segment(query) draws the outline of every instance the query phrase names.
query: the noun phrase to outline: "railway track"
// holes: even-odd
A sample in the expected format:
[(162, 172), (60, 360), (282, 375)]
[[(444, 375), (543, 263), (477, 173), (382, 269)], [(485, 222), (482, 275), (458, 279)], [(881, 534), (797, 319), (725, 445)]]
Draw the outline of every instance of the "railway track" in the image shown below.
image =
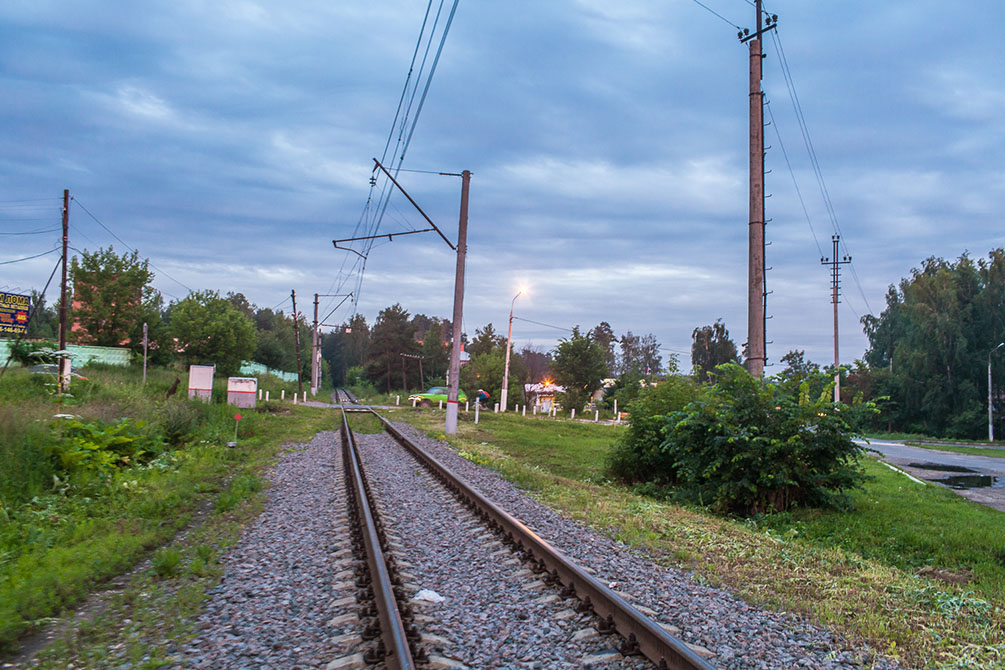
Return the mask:
[[(423, 636), (415, 625), (417, 618), (438, 631), (435, 618), (413, 611), (425, 605), (407, 585), (399, 566), (432, 560), (449, 572), (452, 562), (464, 562), (483, 571), (480, 589), (485, 611), (504, 611), (525, 623), (516, 627), (524, 631), (538, 625), (553, 634), (543, 636), (539, 644), (563, 646), (562, 638), (568, 638), (568, 649), (537, 649), (540, 658), (568, 658), (581, 652), (584, 642), (596, 637), (592, 658), (597, 664), (616, 656), (624, 667), (652, 667), (669, 670), (709, 669), (714, 668), (695, 651), (503, 509), (493, 503), (376, 412), (369, 409), (345, 406), (356, 399), (341, 389), (334, 396), (343, 404), (342, 438), (343, 460), (353, 522), (353, 541), (362, 569), (356, 580), (361, 589), (363, 637), (375, 640), (366, 653), (366, 660), (393, 669), (423, 667), (429, 662), (428, 646), (449, 646), (449, 640), (432, 634)], [(409, 524), (387, 519), (375, 494), (390, 487), (404, 487), (424, 495), (447, 496), (449, 491), (456, 499), (447, 515), (490, 554), (464, 542), (433, 552), (390, 540), (384, 526)], [(374, 445), (363, 455), (348, 420), (350, 412), (376, 416), (388, 437), (366, 436)], [(422, 476), (414, 465), (406, 465), (384, 482), (379, 464), (368, 474), (365, 463), (369, 460), (377, 463), (393, 449), (403, 449), (426, 471)], [(470, 650), (453, 650), (470, 664), (498, 667), (499, 659), (479, 658)], [(464, 581), (444, 581), (463, 594), (466, 588)], [(603, 645), (614, 639), (620, 640), (615, 651)], [(487, 644), (479, 653), (493, 654), (493, 644)], [(448, 659), (436, 658), (441, 667), (450, 667)], [(592, 628), (570, 629), (592, 621)], [(521, 660), (532, 665), (532, 653)], [(433, 528), (431, 520), (425, 529), (434, 536)], [(455, 618), (484, 616), (478, 612)], [(543, 623), (534, 624), (534, 617), (543, 617)], [(475, 625), (456, 620), (453, 625)]]

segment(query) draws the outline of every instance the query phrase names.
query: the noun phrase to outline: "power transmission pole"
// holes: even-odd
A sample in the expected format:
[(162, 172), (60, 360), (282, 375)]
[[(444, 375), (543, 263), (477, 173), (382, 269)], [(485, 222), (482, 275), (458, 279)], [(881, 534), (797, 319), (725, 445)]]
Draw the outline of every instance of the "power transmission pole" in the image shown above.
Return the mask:
[(296, 307), (295, 294), (295, 290), (291, 290), (291, 296), (293, 307), (293, 326), (295, 338), (296, 366), (298, 382), (298, 393), (302, 394), (302, 368), (300, 362), (300, 339), (299, 332), (298, 315)]
[[(65, 188), (63, 198), (62, 227), (62, 264), (60, 310), (59, 319), (59, 351), (65, 352), (67, 344), (67, 273), (68, 253), (69, 191)], [(68, 392), (70, 359), (67, 355), (60, 353), (58, 360), (58, 386), (60, 394)]]
[(319, 294), (315, 292), (314, 305), (313, 338), (312, 355), (311, 359), (312, 363), (311, 370), (311, 390), (312, 396), (317, 394), (320, 384), (320, 337), (318, 325)]
[(839, 243), (840, 235), (832, 235), (833, 255), (830, 259), (822, 257), (821, 264), (831, 266), (834, 337), (834, 361), (835, 375), (834, 402), (840, 402), (840, 373), (838, 319), (838, 312), (840, 277), (840, 265), (851, 263), (851, 256), (844, 256), (839, 261)]
[(765, 275), (765, 217), (764, 194), (764, 139), (762, 75), (762, 48), (761, 37), (766, 31), (774, 28), (777, 20), (774, 15), (768, 17), (768, 26), (764, 26), (761, 0), (755, 0), (756, 26), (753, 36), (746, 29), (739, 34), (741, 40), (749, 43), (749, 220), (748, 233), (748, 316), (747, 369), (754, 376), (763, 377), (766, 360), (765, 305), (767, 293)]
[(457, 433), (460, 358), (462, 327), (464, 283), (468, 210), (470, 171), (464, 170), (462, 174), (462, 189), (459, 220), (458, 239), (456, 249), (456, 263), (455, 286), (452, 327), (453, 334), (450, 358), (447, 410), (445, 424), (445, 434), (452, 435)]

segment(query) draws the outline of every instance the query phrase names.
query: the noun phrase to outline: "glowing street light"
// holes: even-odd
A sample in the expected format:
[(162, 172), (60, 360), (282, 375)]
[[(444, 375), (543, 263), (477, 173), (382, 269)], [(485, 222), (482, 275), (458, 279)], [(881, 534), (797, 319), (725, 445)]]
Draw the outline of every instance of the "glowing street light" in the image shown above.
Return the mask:
[(509, 322), (506, 351), (505, 359), (504, 374), (500, 396), (500, 407), (502, 412), (506, 412), (508, 399), (508, 388), (510, 359), (512, 330), (513, 312), (515, 301), (524, 291), (520, 289), (511, 302), (511, 308), (509, 316)]

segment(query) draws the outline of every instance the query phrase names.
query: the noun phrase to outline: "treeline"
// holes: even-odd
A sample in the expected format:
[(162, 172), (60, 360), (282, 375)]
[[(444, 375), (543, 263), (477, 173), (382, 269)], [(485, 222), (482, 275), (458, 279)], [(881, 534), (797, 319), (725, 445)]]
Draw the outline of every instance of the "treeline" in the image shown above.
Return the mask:
[[(377, 391), (386, 393), (445, 384), (452, 333), (451, 320), (421, 314), (411, 315), (398, 303), (382, 310), (371, 327), (362, 315), (356, 315), (340, 329), (322, 336), (322, 354), (337, 384), (354, 386), (369, 384)], [(605, 379), (616, 379), (614, 393), (626, 388), (622, 403), (636, 394), (641, 381), (676, 371), (676, 360), (664, 365), (659, 343), (653, 335), (637, 336), (629, 331), (618, 337), (606, 321), (584, 333), (577, 327), (552, 350), (542, 351), (526, 346), (511, 351), (508, 396), (516, 402), (523, 398), (524, 384), (552, 380), (567, 388), (567, 406), (581, 406), (602, 386)], [(505, 365), (506, 338), (489, 323), (475, 330), (473, 339), (463, 333), (462, 338), (469, 360), (461, 369), (460, 385), (469, 393), (482, 388), (495, 400), (500, 397)]]
[[(301, 343), (300, 370), (306, 380), (310, 377), (311, 328), (302, 316), (296, 320), (296, 330), (292, 315), (252, 305), (242, 293), (228, 293), (225, 297), (214, 291), (197, 291), (165, 305), (161, 294), (152, 287), (153, 274), (146, 260), (140, 260), (136, 252), (120, 256), (111, 247), (93, 252), (85, 251), (71, 262), (72, 302), (68, 310), (68, 343), (127, 348), (138, 354), (143, 352), (143, 325), (147, 324), (149, 364), (165, 366), (177, 360), (187, 364), (216, 364), (219, 372), (225, 375), (237, 374), (243, 361), (252, 360), (281, 371), (296, 372), (298, 368), (295, 340), (298, 329)], [(55, 339), (57, 335), (59, 305), (48, 305), (43, 295), (32, 291), (32, 315), (26, 340)]]
[[(891, 285), (886, 296), (886, 307), (878, 317), (868, 315), (861, 319), (870, 344), (864, 359), (847, 371), (848, 383), (842, 394), (850, 398), (859, 392), (868, 398), (889, 398), (881, 403), (883, 422), (889, 429), (948, 437), (987, 438), (988, 366), (990, 362), (993, 379), (991, 393), (996, 418), (1005, 407), (1002, 390), (1005, 385), (1005, 348), (994, 351), (1005, 339), (1005, 248), (992, 249), (987, 258), (975, 260), (965, 253), (955, 263), (931, 256), (896, 286)], [(1003, 425), (996, 420), (996, 433)]]

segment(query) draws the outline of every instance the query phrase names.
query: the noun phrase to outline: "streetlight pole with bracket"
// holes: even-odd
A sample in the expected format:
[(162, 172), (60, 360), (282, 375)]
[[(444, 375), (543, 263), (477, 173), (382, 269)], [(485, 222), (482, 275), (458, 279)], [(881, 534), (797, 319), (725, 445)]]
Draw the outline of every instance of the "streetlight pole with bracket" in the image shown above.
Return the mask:
[(500, 408), (503, 413), (507, 410), (508, 396), (508, 389), (511, 347), (513, 312), (515, 301), (523, 292), (522, 288), (513, 298), (511, 302), (511, 308), (509, 316), (509, 322), (505, 360), (504, 373), (500, 395)]
[(1000, 348), (1005, 346), (1005, 342), (1002, 342), (990, 351), (988, 355), (988, 442), (994, 442), (993, 422), (992, 383), (992, 377), (991, 358), (992, 354)]

